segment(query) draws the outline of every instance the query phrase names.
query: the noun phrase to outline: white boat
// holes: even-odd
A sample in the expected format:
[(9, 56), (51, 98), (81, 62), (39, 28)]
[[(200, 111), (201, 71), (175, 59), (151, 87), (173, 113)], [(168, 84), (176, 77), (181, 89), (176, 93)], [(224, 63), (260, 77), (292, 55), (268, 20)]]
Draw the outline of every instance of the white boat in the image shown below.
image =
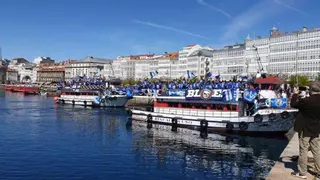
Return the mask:
[(84, 106), (105, 107), (124, 107), (126, 104), (128, 100), (132, 98), (132, 96), (130, 92), (126, 92), (128, 93), (124, 95), (120, 95), (115, 91), (111, 89), (115, 89), (114, 85), (118, 85), (121, 84), (121, 81), (115, 80), (110, 80), (105, 84), (107, 85), (96, 86), (98, 85), (83, 85), (70, 87), (61, 89), (61, 94), (59, 98), (55, 98), (55, 102), (63, 104), (80, 105)]
[[(153, 111), (149, 111), (132, 109), (132, 120), (146, 121), (150, 127), (155, 123), (171, 125), (173, 129), (180, 127), (185, 127), (199, 129), (205, 133), (212, 131), (228, 131), (240, 133), (286, 133), (293, 125), (295, 119), (294, 115), (298, 110), (287, 107), (287, 99), (282, 98), (278, 98), (276, 93), (271, 90), (261, 90), (258, 92), (252, 89), (248, 89), (241, 91), (238, 89), (231, 90), (231, 89), (196, 89), (177, 92), (174, 94), (184, 94), (184, 96), (157, 96), (154, 101), (154, 106)], [(269, 98), (263, 98), (266, 94)], [(229, 100), (225, 101), (227, 95)]]
[(57, 103), (64, 104), (78, 105), (85, 106), (106, 107), (124, 107), (127, 102), (132, 97), (125, 95), (117, 95), (107, 94), (106, 91), (108, 90), (99, 89), (101, 90), (77, 89), (63, 89), (62, 88), (60, 97), (56, 100)]

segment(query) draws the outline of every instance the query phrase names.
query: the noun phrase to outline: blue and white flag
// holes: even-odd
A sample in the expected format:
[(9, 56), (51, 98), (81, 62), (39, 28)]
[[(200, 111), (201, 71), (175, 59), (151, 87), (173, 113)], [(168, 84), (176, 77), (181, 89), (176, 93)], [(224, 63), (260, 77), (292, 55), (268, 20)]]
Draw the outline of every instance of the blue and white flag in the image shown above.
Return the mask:
[(152, 72), (150, 72), (151, 79), (152, 79), (158, 75), (158, 72), (156, 71)]
[(233, 92), (232, 94), (232, 89), (225, 89), (227, 90), (223, 91), (223, 96), (222, 96), (224, 101), (233, 101), (234, 97)]
[(215, 76), (216, 79), (220, 79), (220, 74), (216, 75)]
[(187, 78), (190, 79), (196, 77), (197, 77), (194, 73), (189, 71), (188, 69), (187, 71)]
[(247, 81), (248, 79), (248, 77), (246, 76), (240, 76), (242, 81)]
[(252, 89), (246, 89), (245, 91), (244, 89), (243, 98), (244, 100), (248, 102), (253, 102), (257, 96), (258, 94), (256, 90)]

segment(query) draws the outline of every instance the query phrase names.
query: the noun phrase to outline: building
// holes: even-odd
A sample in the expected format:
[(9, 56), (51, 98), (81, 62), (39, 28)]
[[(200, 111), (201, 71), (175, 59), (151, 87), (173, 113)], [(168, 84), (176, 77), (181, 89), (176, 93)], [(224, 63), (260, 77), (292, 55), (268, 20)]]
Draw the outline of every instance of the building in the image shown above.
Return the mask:
[(44, 63), (46, 64), (51, 63), (55, 63), (55, 60), (53, 60), (49, 57), (38, 57), (34, 59), (33, 63), (37, 64)]
[(70, 63), (70, 61), (63, 61), (65, 62), (55, 63), (40, 63), (37, 72), (37, 82), (47, 82), (56, 83), (61, 81), (65, 81), (65, 71), (66, 65)]
[(188, 70), (192, 73), (199, 77), (201, 77), (205, 76), (205, 62), (208, 61), (212, 61), (213, 53), (213, 49), (207, 46), (203, 47), (199, 45), (189, 45), (184, 47), (183, 48), (183, 49), (179, 51), (179, 56), (177, 64), (178, 63), (179, 64), (177, 69), (172, 72), (173, 73), (173, 77), (177, 78), (180, 77), (186, 77), (186, 71)]
[(6, 81), (13, 82), (17, 82), (18, 80), (18, 71), (14, 70), (15, 69), (10, 69), (8, 68), (6, 72)]
[(0, 84), (4, 84), (6, 80), (6, 67), (1, 65), (0, 66)]
[(67, 80), (71, 80), (73, 77), (87, 75), (85, 76), (92, 77), (102, 75), (102, 73), (106, 64), (112, 64), (112, 61), (114, 60), (99, 58), (88, 56), (82, 60), (76, 61), (74, 61), (66, 65), (65, 72), (65, 79)]
[(311, 80), (315, 78), (320, 70), (320, 29), (312, 29), (308, 30), (305, 26), (300, 30), (289, 33), (290, 32), (281, 33), (277, 28), (273, 27), (270, 31), (270, 37), (265, 38), (249, 39), (246, 40), (246, 59), (248, 62), (248, 69), (249, 73), (254, 73), (259, 69), (257, 61), (257, 54), (260, 57), (262, 66), (263, 66), (265, 71), (270, 74), (276, 74), (282, 76), (282, 75), (289, 76), (295, 74), (302, 74), (308, 76)]
[(36, 66), (36, 64), (30, 62), (23, 58), (16, 58), (11, 60), (8, 66), (9, 69), (12, 69), (19, 73), (18, 74), (17, 81), (26, 82), (33, 82), (34, 77), (33, 68), (37, 67)]
[(24, 64), (29, 63), (29, 61), (23, 58), (15, 58), (11, 60), (10, 63), (10, 64), (15, 65), (21, 64), (22, 63), (26, 63)]
[(240, 75), (246, 71), (245, 52), (245, 45), (243, 44), (236, 44), (238, 45), (229, 46), (225, 46), (224, 48), (213, 51), (213, 56), (212, 63), (210, 64), (211, 70), (209, 71), (216, 75), (220, 74), (220, 78), (223, 80), (229, 80), (233, 78), (235, 76)]

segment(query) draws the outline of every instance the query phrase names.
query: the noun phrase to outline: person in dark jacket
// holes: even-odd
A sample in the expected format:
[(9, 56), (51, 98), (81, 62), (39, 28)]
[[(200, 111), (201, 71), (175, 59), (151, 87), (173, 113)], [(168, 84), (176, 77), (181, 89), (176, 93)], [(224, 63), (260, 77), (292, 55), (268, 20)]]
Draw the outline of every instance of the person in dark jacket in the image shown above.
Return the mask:
[(320, 173), (320, 140), (319, 136), (320, 132), (320, 82), (314, 82), (310, 87), (310, 91), (311, 97), (301, 98), (299, 96), (299, 90), (295, 88), (291, 101), (291, 106), (299, 110), (299, 112), (296, 118), (294, 126), (294, 130), (298, 133), (299, 137), (299, 151), (298, 168), (299, 172), (292, 173), (292, 175), (305, 179), (306, 179), (307, 169), (307, 165), (308, 157), (307, 155), (310, 148), (315, 160), (315, 167), (316, 177), (318, 180)]

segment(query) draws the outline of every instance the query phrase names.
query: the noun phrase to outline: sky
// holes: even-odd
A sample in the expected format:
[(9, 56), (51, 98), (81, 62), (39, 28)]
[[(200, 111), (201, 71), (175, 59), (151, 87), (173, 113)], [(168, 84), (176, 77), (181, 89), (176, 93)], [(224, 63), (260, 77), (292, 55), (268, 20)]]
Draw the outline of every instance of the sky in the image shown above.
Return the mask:
[(113, 59), (119, 56), (153, 53), (158, 54), (180, 50), (184, 46), (191, 44), (197, 44), (219, 48), (237, 43), (242, 43), (248, 34), (253, 38), (259, 36), (265, 37), (269, 35), (269, 30), (275, 25), (281, 32), (288, 32), (299, 30), (304, 26), (311, 28), (320, 28), (320, 12), (318, 8), (320, 4), (320, 0), (11, 0), (0, 2), (0, 44), (3, 58), (10, 58), (23, 57), (31, 61), (35, 58), (41, 56), (46, 56), (59, 61), (70, 59), (82, 59), (87, 56)]

